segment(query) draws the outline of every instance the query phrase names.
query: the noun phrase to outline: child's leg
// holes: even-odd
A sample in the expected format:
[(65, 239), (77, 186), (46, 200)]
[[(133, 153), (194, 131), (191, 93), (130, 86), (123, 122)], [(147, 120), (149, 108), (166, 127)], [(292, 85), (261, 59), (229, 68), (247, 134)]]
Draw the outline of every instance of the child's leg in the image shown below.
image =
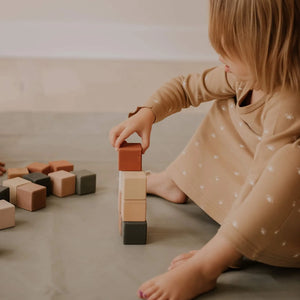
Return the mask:
[(171, 270), (148, 281), (142, 285), (138, 291), (138, 295), (143, 299), (160, 300), (168, 299), (179, 300), (189, 300), (214, 288), (217, 280), (221, 273), (241, 257), (241, 254), (235, 250), (231, 243), (218, 233), (214, 238), (209, 241), (203, 248), (199, 250), (189, 259), (183, 264)]
[(4, 169), (5, 164), (4, 163), (0, 161), (0, 176), (4, 174), (6, 171), (5, 167)]
[(186, 196), (178, 187), (167, 175), (165, 171), (163, 171), (159, 173), (151, 173), (147, 175), (147, 193), (156, 195), (161, 197), (171, 202), (178, 203), (185, 203), (186, 201)]

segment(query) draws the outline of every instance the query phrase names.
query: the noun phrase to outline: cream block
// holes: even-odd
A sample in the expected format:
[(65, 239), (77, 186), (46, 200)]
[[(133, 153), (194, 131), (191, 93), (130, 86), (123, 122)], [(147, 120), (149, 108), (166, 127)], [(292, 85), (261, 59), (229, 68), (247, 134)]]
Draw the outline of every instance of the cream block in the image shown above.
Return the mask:
[(123, 198), (122, 205), (122, 220), (125, 221), (146, 221), (146, 200), (124, 200)]
[(10, 191), (10, 203), (16, 205), (17, 197), (16, 195), (17, 187), (27, 183), (29, 183), (31, 182), (27, 180), (19, 177), (15, 177), (15, 178), (4, 180), (2, 184), (4, 186), (9, 187)]
[(124, 171), (122, 174), (121, 178), (122, 180), (121, 185), (122, 195), (123, 199), (133, 200), (137, 200), (146, 199), (146, 175), (144, 171)]
[(15, 206), (12, 204), (4, 200), (0, 200), (0, 229), (3, 229), (15, 226)]

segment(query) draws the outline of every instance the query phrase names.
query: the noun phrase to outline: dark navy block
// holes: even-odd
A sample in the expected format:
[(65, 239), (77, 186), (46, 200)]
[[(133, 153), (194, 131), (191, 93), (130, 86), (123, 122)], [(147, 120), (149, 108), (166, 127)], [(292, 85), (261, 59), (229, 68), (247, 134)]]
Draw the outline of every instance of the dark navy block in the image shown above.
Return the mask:
[(72, 172), (70, 172), (76, 175), (76, 194), (80, 195), (92, 193), (95, 193), (96, 189), (96, 174), (91, 172), (87, 170), (76, 170)]
[(10, 191), (9, 187), (1, 186), (0, 184), (0, 200), (5, 200), (9, 202), (10, 202)]
[(51, 181), (50, 177), (42, 173), (36, 172), (34, 173), (30, 173), (23, 176), (23, 178), (32, 182), (46, 187), (47, 191), (47, 196), (49, 196), (51, 192)]
[(123, 221), (122, 224), (123, 240), (123, 244), (129, 244), (133, 245), (146, 244), (147, 240), (147, 221), (139, 222)]

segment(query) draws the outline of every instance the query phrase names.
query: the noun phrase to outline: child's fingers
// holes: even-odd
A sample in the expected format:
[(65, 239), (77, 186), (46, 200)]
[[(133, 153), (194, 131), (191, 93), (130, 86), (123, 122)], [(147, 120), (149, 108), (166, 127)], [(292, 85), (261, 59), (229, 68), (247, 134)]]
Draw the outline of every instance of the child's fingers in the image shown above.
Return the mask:
[(117, 149), (119, 149), (121, 145), (131, 134), (135, 132), (135, 131), (131, 129), (130, 130), (127, 126), (120, 134), (116, 140), (114, 146)]
[(149, 147), (150, 145), (150, 134), (148, 133), (144, 134), (142, 136), (142, 149), (143, 149), (142, 153), (144, 154)]
[(109, 139), (112, 146), (115, 147), (115, 144), (117, 139), (120, 135), (123, 130), (124, 130), (124, 126), (123, 125), (119, 125), (115, 127), (110, 130), (109, 135)]

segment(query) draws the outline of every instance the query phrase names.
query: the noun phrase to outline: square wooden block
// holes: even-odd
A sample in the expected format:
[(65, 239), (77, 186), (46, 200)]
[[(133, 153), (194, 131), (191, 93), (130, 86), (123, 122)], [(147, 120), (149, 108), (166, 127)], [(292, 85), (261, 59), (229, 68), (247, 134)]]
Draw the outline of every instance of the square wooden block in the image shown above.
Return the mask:
[(16, 226), (15, 225), (15, 206), (5, 200), (0, 200), (0, 229), (3, 229)]
[(46, 187), (47, 192), (47, 196), (49, 196), (51, 192), (51, 181), (50, 177), (44, 174), (45, 173), (36, 172), (34, 173), (30, 173), (23, 176), (23, 178), (32, 182)]
[(52, 188), (52, 194), (53, 194), (59, 197), (63, 197), (71, 195), (75, 193), (75, 182), (76, 178), (75, 174), (62, 170), (60, 171), (52, 172), (47, 175), (51, 178)]
[(123, 227), (123, 244), (131, 244), (133, 245), (146, 244), (147, 238), (147, 223), (146, 221), (142, 222), (128, 222), (122, 221)]
[(146, 200), (123, 200), (122, 203), (122, 220), (125, 221), (146, 221)]
[(78, 170), (71, 172), (76, 175), (76, 194), (80, 195), (92, 193), (95, 193), (96, 189), (96, 174), (87, 170)]
[(136, 200), (146, 199), (146, 175), (144, 171), (124, 171), (121, 178), (122, 181), (121, 186), (123, 195), (123, 199)]
[(74, 167), (75, 166), (71, 163), (65, 160), (61, 160), (57, 161), (53, 161), (49, 162), (50, 167), (50, 171), (53, 172), (57, 171), (62, 170), (69, 172), (73, 171)]
[(9, 202), (10, 200), (10, 198), (9, 187), (7, 187), (0, 185), (0, 199), (5, 200)]
[(46, 207), (46, 187), (30, 182), (28, 183), (17, 187), (17, 201), (16, 206), (24, 209), (29, 211), (33, 211), (41, 209), (45, 207)]
[(8, 179), (3, 181), (2, 184), (4, 186), (9, 187), (10, 191), (10, 202), (15, 205), (16, 205), (17, 193), (16, 194), (17, 187), (30, 182), (30, 181), (24, 179), (19, 177), (15, 177), (17, 178)]
[(28, 169), (30, 173), (34, 173), (37, 172), (42, 173), (46, 175), (50, 172), (50, 165), (48, 164), (36, 162), (35, 162), (31, 163), (31, 164), (27, 166), (27, 170)]
[(123, 142), (118, 152), (119, 152), (119, 170), (122, 171), (141, 171), (142, 169), (142, 148), (140, 143), (131, 143)]
[(10, 179), (17, 177), (22, 177), (24, 175), (29, 173), (28, 169), (26, 168), (8, 168), (7, 171), (7, 178)]

